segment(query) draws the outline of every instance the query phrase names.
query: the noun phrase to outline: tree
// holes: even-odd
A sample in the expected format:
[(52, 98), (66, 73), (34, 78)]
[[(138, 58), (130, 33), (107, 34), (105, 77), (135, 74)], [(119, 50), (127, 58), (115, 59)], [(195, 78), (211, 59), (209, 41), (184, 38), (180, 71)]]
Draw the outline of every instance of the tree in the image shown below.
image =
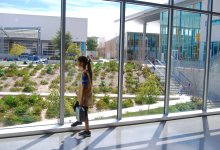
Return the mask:
[(80, 53), (80, 49), (77, 45), (76, 43), (71, 43), (67, 49), (66, 53), (69, 59), (73, 59), (73, 60), (77, 58), (78, 57)]
[(97, 38), (95, 37), (88, 37), (87, 40), (87, 50), (91, 51), (95, 51), (98, 45), (97, 42)]
[[(61, 31), (57, 31), (56, 35), (53, 39), (53, 44), (54, 44), (56, 49), (61, 50)], [(70, 45), (72, 42), (72, 36), (70, 32), (67, 32), (65, 35), (65, 48), (67, 49)]]
[[(25, 51), (26, 47), (25, 46), (14, 43), (13, 45), (12, 43), (12, 48), (10, 50), (10, 55), (15, 56), (19, 56), (20, 55)], [(16, 65), (16, 61), (15, 59), (15, 63)]]
[[(155, 77), (152, 73), (145, 81), (145, 82), (138, 87), (136, 95), (137, 95), (136, 98), (137, 101), (142, 101), (142, 105), (144, 103), (148, 104), (152, 104), (156, 102), (157, 98), (157, 97), (160, 93), (159, 87), (158, 87), (156, 78)], [(149, 107), (148, 108), (149, 110)]]

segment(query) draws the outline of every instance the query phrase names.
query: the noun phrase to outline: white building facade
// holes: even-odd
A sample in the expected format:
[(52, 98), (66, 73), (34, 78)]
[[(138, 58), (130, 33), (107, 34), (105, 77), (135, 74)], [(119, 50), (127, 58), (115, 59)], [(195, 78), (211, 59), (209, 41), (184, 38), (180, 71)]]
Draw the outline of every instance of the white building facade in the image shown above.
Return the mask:
[[(15, 42), (26, 46), (26, 52), (32, 54), (36, 54), (42, 56), (58, 55), (60, 50), (56, 49), (54, 43), (53, 45), (52, 41), (55, 36), (60, 29), (60, 24), (61, 22), (60, 17), (54, 16), (44, 16), (32, 15), (16, 14), (12, 14), (0, 13), (1, 22), (0, 23), (0, 50), (1, 56), (9, 54), (10, 47)], [(88, 18), (74, 18), (66, 17), (66, 32), (71, 32), (73, 42), (77, 43), (81, 50), (81, 53), (84, 54), (86, 53), (86, 44), (88, 29), (87, 30)]]

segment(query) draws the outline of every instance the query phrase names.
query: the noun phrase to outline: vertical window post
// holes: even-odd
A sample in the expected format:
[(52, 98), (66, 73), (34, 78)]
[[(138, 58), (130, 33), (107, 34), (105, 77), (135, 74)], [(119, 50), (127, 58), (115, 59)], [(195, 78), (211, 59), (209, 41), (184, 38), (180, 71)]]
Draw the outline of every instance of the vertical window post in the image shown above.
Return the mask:
[(168, 115), (169, 111), (169, 98), (170, 86), (171, 70), (171, 61), (172, 45), (173, 28), (173, 17), (174, 9), (173, 11), (174, 0), (169, 0), (169, 3), (170, 7), (168, 11), (168, 47), (167, 56), (166, 69), (165, 84), (166, 82), (165, 87), (165, 94), (164, 111), (164, 115)]
[(124, 69), (123, 71), (124, 61), (124, 42), (125, 26), (125, 0), (122, 0), (120, 3), (120, 26), (119, 43), (119, 68), (118, 85), (118, 101), (117, 116), (117, 120), (121, 120), (122, 116), (122, 102), (123, 86), (123, 75)]
[(211, 41), (212, 24), (212, 18), (213, 4), (213, 0), (208, 0), (208, 12), (209, 10), (207, 25), (207, 29), (206, 40), (207, 44), (206, 51), (206, 55), (205, 68), (204, 83), (203, 87), (204, 91), (203, 96), (203, 100), (202, 111), (205, 112), (207, 111), (207, 106), (208, 90), (209, 78), (210, 62), (210, 57)]
[(65, 88), (64, 78), (65, 74), (64, 73), (65, 69), (64, 71), (65, 59), (65, 32), (66, 16), (66, 0), (61, 0), (61, 51), (60, 55), (61, 53), (60, 59), (61, 63), (60, 61), (60, 113), (59, 124), (62, 125), (64, 124), (64, 86)]

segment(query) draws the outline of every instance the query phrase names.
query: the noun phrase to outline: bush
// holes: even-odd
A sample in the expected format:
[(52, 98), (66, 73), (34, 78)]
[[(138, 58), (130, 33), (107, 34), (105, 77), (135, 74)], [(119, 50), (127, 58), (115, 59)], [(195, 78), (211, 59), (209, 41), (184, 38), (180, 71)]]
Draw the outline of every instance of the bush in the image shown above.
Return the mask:
[(19, 101), (14, 98), (16, 97), (10, 96), (4, 96), (2, 99), (6, 105), (7, 105), (11, 108), (17, 107), (19, 105)]
[(6, 88), (10, 85), (7, 83), (3, 85), (5, 86), (4, 87)]
[(25, 115), (28, 110), (28, 106), (26, 105), (21, 105), (17, 107), (14, 109), (14, 111), (15, 115), (20, 116), (24, 115), (24, 113)]
[(54, 67), (55, 70), (60, 68), (60, 64), (55, 64)]
[(8, 107), (7, 107), (2, 99), (0, 99), (0, 113), (5, 113), (7, 111)]
[(5, 75), (1, 77), (1, 80), (7, 80), (9, 78)]
[(49, 83), (45, 80), (41, 80), (40, 83), (42, 85), (47, 85)]
[(22, 81), (25, 83), (28, 83), (30, 80), (30, 76), (27, 74), (26, 73), (23, 77)]
[(126, 108), (134, 106), (133, 105), (133, 101), (130, 99), (126, 99), (128, 100), (123, 100), (122, 103), (122, 108)]
[(117, 109), (117, 100), (116, 99), (112, 99), (114, 100), (110, 101), (109, 106), (110, 109), (113, 110)]
[(33, 69), (35, 70), (33, 70), (30, 72), (30, 76), (35, 76), (37, 71), (38, 70)]
[(11, 89), (10, 87), (10, 92), (18, 92), (22, 91), (22, 88), (16, 87), (12, 87)]
[(110, 97), (107, 95), (106, 95), (101, 99), (107, 104), (109, 104), (110, 100)]
[(96, 103), (96, 106), (97, 110), (101, 111), (100, 110), (108, 109), (108, 106), (102, 99), (100, 100)]
[(43, 64), (38, 64), (37, 67), (36, 65), (34, 69), (38, 71), (39, 70), (40, 70), (44, 67)]
[(33, 66), (34, 68), (33, 63), (30, 63), (28, 66), (28, 68), (33, 68)]
[(46, 75), (46, 70), (44, 69), (42, 70), (41, 70), (40, 74), (41, 76)]
[(5, 71), (2, 69), (0, 69), (0, 77), (3, 77), (5, 75)]
[(14, 125), (18, 123), (18, 117), (12, 112), (8, 112), (3, 119), (3, 125), (6, 126), (10, 126)]
[(17, 87), (23, 87), (25, 82), (23, 81), (15, 81), (15, 82), (14, 86)]
[(30, 93), (35, 91), (36, 90), (32, 85), (28, 84), (27, 84), (23, 87), (25, 88), (21, 91), (26, 92)]
[(35, 122), (40, 120), (40, 118), (41, 117), (37, 116), (31, 114), (27, 114), (18, 118), (19, 122), (23, 123), (24, 124)]
[(4, 86), (0, 86), (0, 91), (2, 91), (3, 87)]
[(64, 113), (65, 117), (68, 117), (73, 115), (73, 105), (75, 102), (75, 101), (68, 97), (65, 97), (64, 100), (65, 100)]
[(54, 74), (54, 69), (52, 65), (48, 65), (46, 70), (47, 74), (51, 74), (50, 75)]
[(50, 83), (49, 89), (59, 89), (59, 85), (54, 83), (52, 83), (51, 85)]
[(24, 68), (22, 69), (17, 72), (17, 76), (20, 77), (24, 76), (25, 75), (29, 74), (29, 69), (28, 68)]
[(42, 108), (41, 106), (34, 106), (33, 109), (32, 113), (37, 116), (41, 116)]

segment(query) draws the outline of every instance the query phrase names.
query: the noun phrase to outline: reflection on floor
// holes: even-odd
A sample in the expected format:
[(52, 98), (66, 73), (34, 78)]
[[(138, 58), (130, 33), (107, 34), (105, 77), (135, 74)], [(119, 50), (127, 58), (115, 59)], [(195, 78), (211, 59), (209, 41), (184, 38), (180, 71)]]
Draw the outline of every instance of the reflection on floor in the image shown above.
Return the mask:
[(127, 150), (137, 150), (141, 149), (146, 150), (220, 150), (220, 115), (216, 115), (214, 116), (193, 118), (163, 122), (143, 124), (128, 126), (92, 130), (92, 137), (84, 139), (77, 134), (79, 133), (70, 133), (72, 132), (52, 134), (21, 137), (4, 139), (0, 139), (0, 150), (67, 150), (112, 150), (116, 149)]

